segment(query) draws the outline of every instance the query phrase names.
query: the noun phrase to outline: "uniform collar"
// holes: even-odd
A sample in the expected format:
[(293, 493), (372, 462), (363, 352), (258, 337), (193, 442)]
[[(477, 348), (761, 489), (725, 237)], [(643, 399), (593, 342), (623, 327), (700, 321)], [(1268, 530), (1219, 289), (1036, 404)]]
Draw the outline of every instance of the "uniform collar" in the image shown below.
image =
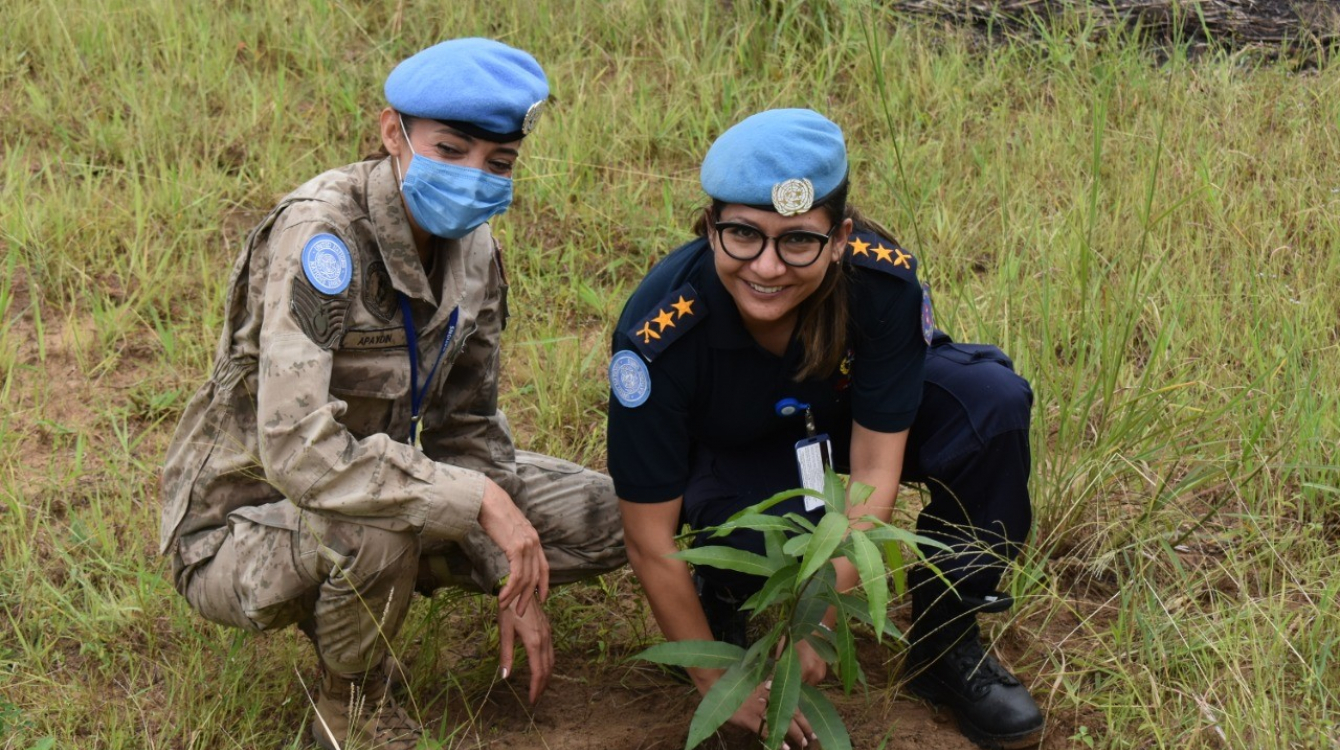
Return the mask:
[[(436, 305), (437, 299), (424, 272), (416, 250), (410, 225), (391, 162), (391, 158), (387, 156), (373, 167), (367, 182), (367, 202), (369, 214), (380, 253), (394, 288), (409, 297)], [(440, 252), (448, 252), (450, 248), (443, 248)]]

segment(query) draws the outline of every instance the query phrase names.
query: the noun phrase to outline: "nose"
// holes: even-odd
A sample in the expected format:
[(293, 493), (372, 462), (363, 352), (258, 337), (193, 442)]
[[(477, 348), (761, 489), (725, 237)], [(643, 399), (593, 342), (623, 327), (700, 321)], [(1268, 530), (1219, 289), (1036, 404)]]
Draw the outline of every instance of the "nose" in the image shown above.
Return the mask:
[(777, 238), (765, 238), (765, 245), (762, 252), (751, 263), (754, 272), (762, 278), (772, 278), (780, 276), (786, 272), (787, 266), (781, 261)]

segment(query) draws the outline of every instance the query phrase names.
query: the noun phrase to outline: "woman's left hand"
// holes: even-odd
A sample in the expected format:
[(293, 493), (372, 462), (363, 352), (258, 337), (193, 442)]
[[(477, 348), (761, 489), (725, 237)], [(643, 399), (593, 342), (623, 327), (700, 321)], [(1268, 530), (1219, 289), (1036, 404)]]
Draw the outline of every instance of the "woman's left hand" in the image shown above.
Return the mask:
[(505, 679), (512, 673), (515, 638), (519, 636), (528, 656), (531, 676), (529, 694), (529, 700), (532, 705), (536, 703), (546, 687), (555, 662), (550, 626), (543, 608), (538, 601), (530, 601), (524, 615), (517, 613), (515, 603), (500, 607), (498, 619), (500, 635), (500, 665)]

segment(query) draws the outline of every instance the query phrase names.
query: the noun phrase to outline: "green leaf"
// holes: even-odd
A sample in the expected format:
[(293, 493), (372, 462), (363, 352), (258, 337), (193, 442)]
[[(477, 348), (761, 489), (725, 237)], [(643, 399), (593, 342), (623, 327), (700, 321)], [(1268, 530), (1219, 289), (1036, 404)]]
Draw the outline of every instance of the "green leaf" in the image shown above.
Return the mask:
[(795, 526), (782, 517), (759, 513), (747, 513), (731, 519), (717, 527), (711, 537), (715, 538), (727, 535), (738, 529), (748, 529), (758, 531), (773, 530), (789, 533), (797, 531)]
[(782, 565), (760, 555), (725, 546), (705, 546), (680, 551), (671, 556), (698, 565), (702, 565), (765, 577), (771, 576)]
[(799, 577), (803, 580), (809, 578), (828, 562), (833, 552), (841, 542), (848, 528), (848, 518), (840, 512), (828, 512), (821, 520), (805, 552)]
[(786, 736), (787, 729), (799, 703), (802, 675), (801, 664), (794, 644), (788, 644), (778, 661), (773, 674), (772, 683), (766, 713), (766, 725), (768, 730), (767, 747), (774, 750), (780, 747)]
[(875, 487), (859, 482), (853, 482), (847, 490), (847, 497), (848, 501), (851, 506), (859, 505), (865, 502), (874, 491)]
[(851, 544), (848, 557), (857, 569), (868, 602), (871, 619), (878, 640), (882, 641), (884, 626), (887, 619), (887, 608), (889, 599), (888, 584), (883, 561), (876, 545), (860, 530), (853, 530), (850, 535)]
[(800, 708), (825, 750), (851, 750), (851, 741), (841, 719), (828, 699), (817, 689), (809, 685), (801, 685)]
[(797, 524), (803, 528), (808, 532), (814, 532), (816, 528), (815, 524), (806, 517), (797, 513), (788, 513), (783, 517)]
[(780, 492), (761, 502), (743, 509), (727, 519), (727, 523), (735, 521), (740, 517), (747, 514), (760, 514), (779, 503), (791, 498), (801, 496), (811, 492), (803, 488), (797, 488)]
[(865, 677), (857, 659), (856, 650), (853, 635), (845, 618), (838, 618), (834, 631), (834, 646), (838, 657), (837, 670), (843, 683), (844, 693), (849, 694), (857, 681), (864, 683)]
[(808, 581), (804, 584), (791, 618), (793, 632), (804, 633), (811, 632), (819, 627), (819, 623), (830, 606), (839, 604), (839, 595), (835, 588), (836, 572), (831, 565), (827, 565)]
[(743, 603), (740, 609), (759, 611), (765, 609), (776, 601), (778, 597), (795, 589), (796, 575), (799, 569), (799, 563), (792, 563), (780, 569), (767, 580), (762, 588)]
[(763, 530), (763, 535), (765, 543), (765, 551), (768, 558), (776, 563), (784, 565), (790, 561), (784, 556), (783, 547), (786, 538), (784, 534), (780, 532), (771, 530)]
[[(840, 594), (838, 598), (842, 615), (850, 619), (854, 619), (873, 627), (873, 623), (870, 619), (870, 615), (866, 601), (858, 596), (847, 594)], [(886, 625), (886, 631), (893, 632), (893, 627), (891, 623)]]
[(695, 711), (686, 744), (686, 750), (693, 749), (718, 730), (743, 703), (762, 681), (763, 659), (753, 663), (741, 661), (730, 667), (708, 691)]
[(783, 553), (793, 558), (800, 557), (813, 535), (810, 533), (802, 533), (789, 538), (785, 543), (783, 547)]
[(866, 531), (867, 536), (878, 545), (894, 541), (901, 542), (914, 550), (919, 558), (925, 557), (921, 552), (921, 547), (930, 547), (945, 550), (951, 550), (948, 545), (940, 541), (894, 526), (881, 522), (873, 516), (867, 516), (860, 520), (875, 522), (877, 527)]
[(841, 477), (829, 466), (825, 471), (824, 496), (825, 502), (830, 511), (837, 512), (845, 514), (847, 509), (847, 489)]
[(744, 649), (736, 645), (717, 641), (687, 640), (657, 644), (632, 657), (652, 662), (683, 667), (692, 667), (726, 669), (742, 660), (746, 653)]
[(831, 665), (837, 663), (838, 655), (830, 639), (831, 635), (828, 630), (817, 629), (810, 632), (805, 638), (806, 640), (822, 660)]
[(901, 544), (895, 541), (891, 541), (884, 544), (884, 551), (887, 567), (893, 578), (895, 592), (900, 596), (907, 592), (907, 576)]

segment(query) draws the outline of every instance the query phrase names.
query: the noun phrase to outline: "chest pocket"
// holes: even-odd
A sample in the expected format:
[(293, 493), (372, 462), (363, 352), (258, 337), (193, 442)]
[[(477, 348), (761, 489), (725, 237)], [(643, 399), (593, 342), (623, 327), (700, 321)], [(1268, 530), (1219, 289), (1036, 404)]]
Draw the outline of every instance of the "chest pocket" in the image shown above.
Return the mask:
[(397, 406), (407, 399), (410, 387), (408, 355), (403, 348), (373, 351), (353, 350), (338, 350), (333, 353), (330, 393), (347, 403), (348, 409), (342, 421), (353, 434), (360, 438), (373, 434), (388, 432)]

